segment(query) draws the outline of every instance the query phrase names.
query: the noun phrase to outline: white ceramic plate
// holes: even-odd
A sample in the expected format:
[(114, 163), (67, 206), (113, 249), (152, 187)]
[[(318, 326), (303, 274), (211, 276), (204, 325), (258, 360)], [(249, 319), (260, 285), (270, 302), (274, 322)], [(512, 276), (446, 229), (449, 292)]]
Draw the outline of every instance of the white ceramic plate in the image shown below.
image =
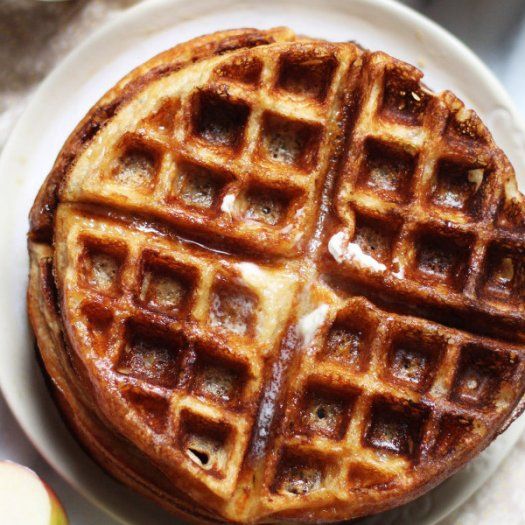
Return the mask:
[[(300, 33), (335, 40), (357, 40), (368, 48), (386, 50), (393, 55), (424, 68), (427, 84), (437, 90), (449, 88), (478, 111), (510, 158), (521, 177), (525, 174), (525, 129), (516, 119), (512, 104), (500, 84), (471, 52), (444, 30), (402, 5), (385, 0), (206, 0), (202, 1), (154, 0), (138, 5), (98, 32), (75, 50), (40, 87), (7, 143), (0, 161), (0, 290), (0, 383), (7, 401), (27, 434), (44, 457), (75, 487), (94, 503), (122, 522), (133, 524), (174, 524), (174, 519), (108, 477), (87, 457), (65, 428), (47, 392), (36, 362), (25, 312), (25, 293), (28, 264), (26, 250), (27, 213), (37, 191), (68, 134), (97, 99), (127, 72), (153, 55), (189, 38), (220, 29), (250, 26), (265, 28), (278, 25), (288, 25)], [(484, 453), (459, 473), (431, 492), (409, 505), (366, 521), (371, 524), (434, 524), (467, 499), (494, 471), (516, 441), (525, 427), (525, 418), (521, 418)], [(525, 188), (523, 177), (519, 184)]]

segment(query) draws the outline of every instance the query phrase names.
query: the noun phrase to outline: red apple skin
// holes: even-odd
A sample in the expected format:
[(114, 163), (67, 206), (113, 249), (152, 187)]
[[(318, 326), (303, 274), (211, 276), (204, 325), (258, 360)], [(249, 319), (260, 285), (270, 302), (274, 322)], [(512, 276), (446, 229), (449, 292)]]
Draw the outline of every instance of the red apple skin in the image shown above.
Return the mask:
[(11, 468), (21, 469), (33, 476), (44, 488), (50, 500), (51, 513), (49, 520), (49, 525), (68, 525), (70, 524), (63, 506), (52, 488), (31, 469), (23, 465), (7, 460), (0, 460), (0, 466), (3, 464), (7, 465)]
[(46, 482), (39, 478), (43, 484), (47, 491), (51, 502), (51, 514), (50, 525), (69, 525), (69, 521), (66, 513), (64, 508), (62, 504), (53, 490)]

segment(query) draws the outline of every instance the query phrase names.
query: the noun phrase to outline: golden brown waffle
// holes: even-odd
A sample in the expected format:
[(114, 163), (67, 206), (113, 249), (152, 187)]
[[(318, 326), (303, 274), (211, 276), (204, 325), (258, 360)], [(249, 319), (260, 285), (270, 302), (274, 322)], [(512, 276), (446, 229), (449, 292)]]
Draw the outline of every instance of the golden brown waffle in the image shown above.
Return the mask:
[(524, 206), (510, 165), (477, 116), (450, 93), (434, 94), (421, 84), (421, 72), (382, 53), (369, 53), (354, 45), (299, 39), (289, 30), (239, 30), (203, 37), (168, 51), (132, 72), (100, 101), (67, 141), (31, 212), (29, 311), (47, 374), (65, 418), (96, 460), (117, 478), (188, 519), (207, 522), (334, 521), (366, 515), (404, 503), (440, 482), (481, 450), (518, 414), (525, 385), (524, 318), (525, 263), (523, 257)]

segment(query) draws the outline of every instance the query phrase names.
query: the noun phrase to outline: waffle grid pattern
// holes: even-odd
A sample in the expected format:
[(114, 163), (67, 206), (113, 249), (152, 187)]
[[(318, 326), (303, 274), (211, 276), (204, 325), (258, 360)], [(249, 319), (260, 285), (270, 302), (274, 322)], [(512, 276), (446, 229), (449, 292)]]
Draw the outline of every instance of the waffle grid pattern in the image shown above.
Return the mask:
[[(313, 505), (318, 498), (325, 504), (329, 493), (334, 501), (349, 499), (364, 489), (381, 491), (406, 483), (421, 460), (444, 456), (465, 446), (477, 432), (483, 433), (490, 424), (494, 408), (504, 410), (511, 395), (511, 385), (523, 372), (518, 350), (511, 345), (480, 343), (478, 338), (418, 319), (390, 314), (379, 309), (363, 298), (353, 298), (346, 301), (337, 301), (328, 308), (313, 341), (303, 347), (285, 402), (286, 411), (267, 472), (272, 481), (267, 481), (269, 508), (289, 509), (298, 494), (310, 497)], [(463, 431), (455, 435), (453, 428)]]
[[(104, 200), (108, 205), (156, 215), (176, 225), (228, 237), (259, 251), (263, 240), (264, 251), (274, 255), (295, 255), (304, 245), (317, 216), (315, 200), (333, 150), (333, 137), (338, 131), (336, 118), (338, 93), (348, 67), (357, 54), (353, 46), (327, 46), (306, 46), (299, 56), (275, 51), (268, 56), (263, 54), (238, 62), (221, 61), (208, 75), (207, 79), (196, 79), (197, 86), (189, 91), (180, 86), (178, 95), (165, 99), (155, 112), (141, 120), (134, 132), (125, 132), (109, 154), (105, 149), (81, 178), (70, 180), (64, 196), (66, 200)], [(296, 75), (298, 67), (304, 76), (292, 84), (290, 69)]]
[[(410, 66), (393, 60), (382, 53), (374, 53), (362, 71), (361, 87), (364, 97), (356, 121), (337, 199), (337, 212), (345, 227), (332, 242), (332, 255), (337, 259), (350, 240), (366, 257), (350, 257), (341, 264), (364, 281), (380, 280), (399, 293), (407, 292), (413, 299), (445, 304), (457, 310), (485, 311), (509, 320), (524, 320), (523, 240), (522, 235), (497, 227), (500, 205), (505, 192), (507, 166), (493, 150), (486, 130), (473, 112), (468, 111), (450, 92), (439, 97), (431, 96), (419, 82), (420, 73)], [(395, 88), (397, 97), (391, 96)]]
[[(287, 317), (296, 282), (295, 278), (275, 269), (270, 272), (249, 263), (226, 263), (213, 256), (200, 254), (180, 244), (154, 238), (119, 224), (82, 216), (82, 212), (73, 208), (59, 212), (64, 221), (74, 267), (79, 269), (67, 278), (66, 286), (80, 320), (78, 331), (81, 340), (86, 340), (88, 352), (102, 352), (100, 368), (111, 367), (113, 379), (130, 404), (156, 433), (170, 432), (180, 443), (179, 461), (191, 472), (206, 472), (206, 484), (223, 498), (231, 494), (248, 444), (254, 416), (253, 409), (261, 386), (264, 357), (271, 352), (281, 329), (277, 321)], [(268, 290), (263, 295), (257, 285), (263, 278)], [(273, 307), (278, 293), (283, 311)]]

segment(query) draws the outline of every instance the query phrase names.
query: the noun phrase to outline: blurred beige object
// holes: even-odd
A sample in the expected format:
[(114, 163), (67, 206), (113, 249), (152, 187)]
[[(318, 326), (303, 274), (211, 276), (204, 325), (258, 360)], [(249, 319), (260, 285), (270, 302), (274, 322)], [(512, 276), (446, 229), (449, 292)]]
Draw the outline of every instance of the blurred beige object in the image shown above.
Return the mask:
[(17, 0), (0, 0), (0, 64), (2, 68), (2, 77), (0, 81), (0, 148), (2, 148), (14, 124), (24, 108), (29, 96), (55, 64), (97, 27), (111, 19), (124, 9), (137, 3), (139, 0), (83, 0), (53, 1)]

